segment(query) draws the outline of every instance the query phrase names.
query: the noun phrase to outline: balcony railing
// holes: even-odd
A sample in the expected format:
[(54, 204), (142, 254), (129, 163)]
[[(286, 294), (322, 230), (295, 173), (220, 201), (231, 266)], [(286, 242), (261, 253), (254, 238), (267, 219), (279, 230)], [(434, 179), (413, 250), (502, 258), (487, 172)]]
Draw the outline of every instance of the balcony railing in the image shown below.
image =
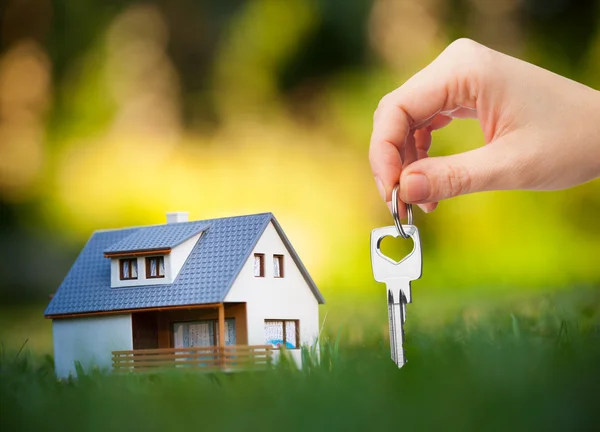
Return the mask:
[(173, 368), (199, 368), (205, 371), (217, 370), (228, 371), (252, 369), (263, 369), (269, 367), (273, 360), (273, 350), (271, 345), (258, 345), (252, 346), (239, 345), (219, 346), (183, 348), (146, 349), (123, 351), (112, 351), (113, 371), (154, 371), (158, 369)]

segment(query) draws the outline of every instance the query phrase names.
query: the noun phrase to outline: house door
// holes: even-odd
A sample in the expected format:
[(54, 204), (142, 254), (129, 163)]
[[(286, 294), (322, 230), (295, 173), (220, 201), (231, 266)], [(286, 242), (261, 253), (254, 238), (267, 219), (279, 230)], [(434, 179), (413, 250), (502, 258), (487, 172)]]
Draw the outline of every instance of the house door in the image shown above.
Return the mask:
[[(201, 321), (174, 323), (173, 329), (174, 333), (174, 347), (179, 348), (194, 347), (217, 346), (219, 337), (218, 332), (218, 320), (204, 320)], [(225, 345), (235, 345), (236, 341), (235, 318), (229, 318), (225, 320)]]

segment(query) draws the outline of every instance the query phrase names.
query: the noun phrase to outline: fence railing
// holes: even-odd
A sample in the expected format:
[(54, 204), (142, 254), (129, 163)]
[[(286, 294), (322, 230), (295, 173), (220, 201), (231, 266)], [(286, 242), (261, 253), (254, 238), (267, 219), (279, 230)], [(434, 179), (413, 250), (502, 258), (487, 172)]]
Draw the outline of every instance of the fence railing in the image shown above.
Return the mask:
[(148, 371), (165, 368), (181, 367), (192, 368), (201, 368), (205, 370), (232, 370), (266, 368), (272, 364), (273, 358), (273, 350), (271, 345), (256, 345), (252, 346), (241, 345), (198, 347), (186, 348), (144, 349), (112, 352), (113, 371)]

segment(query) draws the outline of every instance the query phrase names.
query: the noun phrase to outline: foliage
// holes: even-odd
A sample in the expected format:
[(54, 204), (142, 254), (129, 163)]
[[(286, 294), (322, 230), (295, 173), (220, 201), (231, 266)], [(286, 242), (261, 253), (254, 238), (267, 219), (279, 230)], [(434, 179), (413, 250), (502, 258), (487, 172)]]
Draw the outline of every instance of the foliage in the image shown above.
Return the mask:
[[(490, 311), (475, 322), (456, 320), (435, 331), (412, 328), (407, 345), (409, 363), (399, 371), (390, 360), (386, 340), (372, 336), (357, 344), (341, 343), (339, 336), (321, 341), (320, 362), (309, 361), (301, 371), (286, 363), (270, 371), (227, 374), (214, 374), (171, 372), (156, 374), (103, 374), (97, 371), (82, 373), (78, 379), (55, 380), (49, 359), (37, 358), (25, 349), (17, 355), (3, 350), (0, 359), (0, 430), (172, 430), (176, 429), (325, 431), (338, 430), (499, 430), (591, 430), (600, 420), (596, 399), (600, 388), (600, 321), (597, 316), (572, 307), (580, 301), (567, 298), (563, 313), (557, 313), (546, 307), (535, 315), (505, 310)], [(305, 359), (315, 353), (307, 349)]]

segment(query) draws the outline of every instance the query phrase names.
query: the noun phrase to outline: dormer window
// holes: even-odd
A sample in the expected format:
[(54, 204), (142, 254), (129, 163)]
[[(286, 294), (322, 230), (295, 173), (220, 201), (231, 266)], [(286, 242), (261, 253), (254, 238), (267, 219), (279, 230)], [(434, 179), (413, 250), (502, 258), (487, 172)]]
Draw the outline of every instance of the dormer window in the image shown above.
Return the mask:
[(156, 256), (152, 257), (146, 257), (146, 278), (164, 278), (165, 276), (164, 256)]
[(120, 272), (120, 280), (134, 280), (138, 278), (137, 265), (137, 258), (128, 258), (119, 260)]
[(172, 223), (148, 227), (133, 229), (131, 233), (104, 250), (104, 257), (110, 259), (110, 272), (111, 288), (139, 287), (157, 285), (166, 285), (174, 283), (180, 271), (205, 232), (209, 229), (209, 225), (205, 223), (179, 223), (173, 220)]

